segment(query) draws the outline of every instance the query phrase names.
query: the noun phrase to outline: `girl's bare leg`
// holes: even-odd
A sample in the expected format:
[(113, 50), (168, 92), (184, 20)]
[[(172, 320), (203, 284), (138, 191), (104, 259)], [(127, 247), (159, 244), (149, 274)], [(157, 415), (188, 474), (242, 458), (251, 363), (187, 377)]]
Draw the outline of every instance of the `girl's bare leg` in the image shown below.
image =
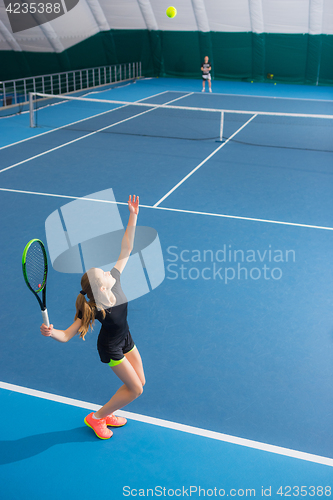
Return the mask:
[(108, 403), (107, 403), (95, 413), (95, 418), (104, 418), (119, 409), (125, 406), (142, 394), (145, 381), (141, 358), (137, 348), (125, 355), (125, 359), (118, 365), (112, 367), (112, 369), (118, 377), (124, 383), (113, 396)]
[(139, 352), (137, 348), (134, 348), (133, 350), (128, 353), (125, 354), (125, 356), (129, 361), (133, 367), (135, 371), (139, 377), (142, 384), (142, 386), (144, 386), (146, 381), (145, 378), (143, 366), (141, 357)]

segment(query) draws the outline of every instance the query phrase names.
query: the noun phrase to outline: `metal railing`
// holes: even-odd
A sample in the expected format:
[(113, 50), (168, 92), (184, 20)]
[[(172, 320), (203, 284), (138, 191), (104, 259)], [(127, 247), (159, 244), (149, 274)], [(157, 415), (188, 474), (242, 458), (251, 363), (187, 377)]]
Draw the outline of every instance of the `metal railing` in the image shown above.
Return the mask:
[(49, 94), (63, 94), (124, 81), (141, 77), (141, 62), (126, 63), (109, 66), (105, 66), (46, 75), (25, 78), (0, 82), (0, 106), (7, 106), (29, 102), (29, 92), (39, 92)]

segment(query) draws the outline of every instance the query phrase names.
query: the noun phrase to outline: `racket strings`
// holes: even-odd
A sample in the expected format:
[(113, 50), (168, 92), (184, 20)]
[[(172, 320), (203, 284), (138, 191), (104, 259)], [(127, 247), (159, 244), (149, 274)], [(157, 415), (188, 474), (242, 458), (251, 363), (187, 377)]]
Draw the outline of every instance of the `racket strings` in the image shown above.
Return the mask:
[(26, 257), (26, 273), (29, 284), (34, 291), (38, 292), (42, 290), (45, 283), (45, 270), (46, 264), (44, 254), (40, 244), (38, 242), (34, 242), (29, 248)]

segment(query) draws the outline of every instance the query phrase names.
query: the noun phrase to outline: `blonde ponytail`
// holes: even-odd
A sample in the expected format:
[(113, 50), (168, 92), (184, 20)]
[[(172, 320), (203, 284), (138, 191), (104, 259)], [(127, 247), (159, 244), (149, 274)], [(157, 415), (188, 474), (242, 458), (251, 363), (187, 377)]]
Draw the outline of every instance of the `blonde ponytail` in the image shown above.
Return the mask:
[[(92, 331), (95, 320), (95, 317), (97, 312), (97, 308), (92, 291), (88, 276), (86, 272), (81, 279), (81, 283), (82, 291), (88, 296), (89, 302), (86, 299), (84, 295), (80, 292), (76, 300), (76, 312), (74, 322), (80, 315), (82, 324), (79, 330), (80, 337), (85, 341), (85, 336), (90, 327)], [(105, 309), (101, 309), (102, 315), (104, 320), (106, 314), (104, 310)]]

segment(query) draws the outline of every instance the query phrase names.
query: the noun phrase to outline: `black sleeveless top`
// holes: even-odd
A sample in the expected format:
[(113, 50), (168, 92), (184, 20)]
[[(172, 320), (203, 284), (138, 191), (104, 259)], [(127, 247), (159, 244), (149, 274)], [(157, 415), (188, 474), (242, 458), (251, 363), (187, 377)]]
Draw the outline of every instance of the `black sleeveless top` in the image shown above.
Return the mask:
[[(114, 267), (111, 271), (111, 275), (115, 278), (116, 281), (111, 290), (116, 299), (116, 304), (112, 307), (105, 309), (106, 316), (103, 320), (102, 312), (97, 310), (94, 317), (102, 324), (99, 335), (98, 342), (103, 345), (109, 347), (117, 345), (125, 339), (129, 331), (129, 327), (127, 321), (127, 314), (128, 306), (127, 299), (121, 287), (119, 270)], [(80, 310), (78, 317), (82, 320), (82, 314)]]
[(111, 274), (116, 280), (116, 281), (111, 290), (116, 299), (116, 304), (112, 307), (105, 310), (106, 315), (104, 320), (101, 311), (97, 311), (95, 318), (102, 324), (99, 336), (99, 342), (110, 344), (110, 342), (117, 344), (123, 340), (127, 335), (129, 331), (129, 327), (127, 321), (127, 314), (128, 306), (127, 299), (121, 287), (120, 278), (120, 272), (115, 268), (111, 269)]

